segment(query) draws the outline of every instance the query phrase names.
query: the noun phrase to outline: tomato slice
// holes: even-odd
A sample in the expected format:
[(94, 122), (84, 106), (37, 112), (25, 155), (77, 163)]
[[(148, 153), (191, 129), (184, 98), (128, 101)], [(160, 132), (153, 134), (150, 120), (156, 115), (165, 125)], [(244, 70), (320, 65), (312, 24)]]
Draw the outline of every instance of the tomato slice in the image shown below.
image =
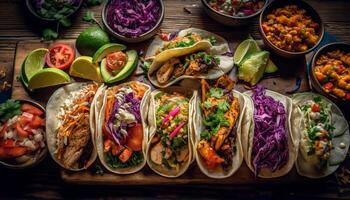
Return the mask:
[(56, 68), (63, 70), (68, 69), (72, 63), (75, 57), (75, 53), (73, 48), (68, 45), (59, 43), (55, 44), (50, 48), (48, 53), (46, 56), (46, 62), (49, 67)]
[(25, 103), (21, 105), (21, 109), (23, 112), (27, 112), (32, 114), (35, 115), (41, 116), (43, 113), (44, 112), (40, 109), (32, 105)]
[(107, 55), (106, 60), (107, 66), (110, 70), (114, 71), (115, 70), (121, 70), (124, 66), (126, 62), (127, 57), (126, 54), (120, 51), (119, 51)]

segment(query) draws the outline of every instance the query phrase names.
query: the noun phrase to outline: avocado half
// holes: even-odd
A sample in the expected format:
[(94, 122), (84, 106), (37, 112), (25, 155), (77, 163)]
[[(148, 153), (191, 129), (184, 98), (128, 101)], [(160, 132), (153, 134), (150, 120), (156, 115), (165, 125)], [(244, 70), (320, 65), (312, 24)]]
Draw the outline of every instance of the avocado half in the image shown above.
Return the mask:
[(130, 51), (126, 51), (127, 59), (127, 61), (125, 65), (120, 71), (115, 74), (108, 70), (106, 63), (106, 58), (103, 59), (100, 65), (101, 73), (103, 79), (105, 83), (109, 84), (114, 83), (118, 81), (120, 81), (126, 78), (131, 75), (131, 74), (135, 69), (138, 63), (138, 56), (137, 51), (133, 50), (128, 50)]

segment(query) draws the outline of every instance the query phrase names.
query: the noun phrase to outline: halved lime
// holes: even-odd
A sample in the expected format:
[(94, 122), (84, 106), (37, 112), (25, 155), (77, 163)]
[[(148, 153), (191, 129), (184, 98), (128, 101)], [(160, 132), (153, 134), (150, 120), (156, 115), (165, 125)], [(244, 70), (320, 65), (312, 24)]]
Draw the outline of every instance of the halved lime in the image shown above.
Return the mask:
[(28, 58), (26, 57), (23, 62), (21, 66), (21, 72), (19, 78), (19, 80), (21, 80), (25, 87), (28, 87), (28, 78), (26, 77), (24, 68), (26, 59)]
[(44, 48), (38, 48), (29, 53), (26, 58), (24, 64), (24, 71), (25, 77), (29, 80), (30, 80), (32, 76), (42, 69), (44, 68), (45, 62), (45, 57), (48, 52), (48, 49)]
[(93, 26), (86, 29), (81, 33), (79, 35), (76, 41), (76, 47), (80, 54), (82, 55), (89, 56), (93, 56), (96, 51), (102, 46), (108, 43), (110, 43), (110, 40), (108, 34), (99, 27), (97, 26)]
[(29, 89), (32, 90), (36, 89), (43, 88), (56, 85), (65, 84), (70, 82), (70, 78), (68, 74), (61, 70), (56, 68), (44, 68), (32, 76), (29, 81), (28, 86)]
[(260, 51), (260, 50), (255, 40), (251, 39), (247, 39), (245, 40), (239, 44), (240, 45), (236, 48), (233, 59), (234, 59), (234, 63), (237, 65), (240, 65), (244, 59), (245, 59), (251, 55)]
[(69, 73), (72, 77), (73, 76), (86, 79), (95, 81), (100, 82), (102, 82), (99, 66), (95, 64), (92, 63), (92, 58), (88, 56), (81, 56), (77, 58), (76, 58), (72, 64), (70, 68)]
[(126, 46), (121, 44), (113, 43), (109, 43), (104, 45), (97, 50), (93, 56), (92, 61), (93, 63), (97, 63), (102, 61), (102, 59), (108, 55), (108, 54), (119, 51), (122, 51), (126, 49)]

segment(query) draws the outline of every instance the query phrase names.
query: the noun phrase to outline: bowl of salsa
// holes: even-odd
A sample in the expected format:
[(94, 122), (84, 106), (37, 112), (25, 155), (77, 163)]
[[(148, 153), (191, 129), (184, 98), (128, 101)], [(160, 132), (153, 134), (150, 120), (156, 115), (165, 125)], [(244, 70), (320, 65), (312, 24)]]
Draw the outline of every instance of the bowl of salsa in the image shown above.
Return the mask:
[(268, 0), (202, 0), (202, 2), (204, 9), (209, 16), (218, 22), (225, 25), (231, 26), (244, 25), (249, 23), (253, 21), (259, 14), (263, 9), (268, 2)]

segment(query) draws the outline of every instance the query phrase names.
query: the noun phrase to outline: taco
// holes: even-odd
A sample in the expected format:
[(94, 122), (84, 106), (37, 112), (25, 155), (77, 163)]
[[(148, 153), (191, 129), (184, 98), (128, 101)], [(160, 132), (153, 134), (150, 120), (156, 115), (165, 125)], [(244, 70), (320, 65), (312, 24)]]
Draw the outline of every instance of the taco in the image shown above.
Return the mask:
[(293, 96), (293, 103), (295, 103), (303, 114), (302, 116), (301, 137), (299, 151), (299, 155), (296, 164), (297, 172), (302, 176), (313, 178), (319, 178), (327, 176), (333, 173), (345, 159), (349, 148), (350, 139), (348, 122), (347, 122), (339, 108), (329, 100), (322, 96), (312, 93), (301, 93)]
[(217, 79), (216, 83), (211, 85), (203, 79), (201, 81), (201, 100), (198, 98), (197, 106), (199, 107), (196, 114), (199, 125), (195, 126), (196, 144), (196, 159), (199, 167), (203, 173), (212, 178), (225, 178), (231, 176), (240, 167), (243, 160), (243, 153), (240, 136), (241, 130), (240, 131), (241, 115), (245, 108), (244, 98), (242, 94), (233, 90), (235, 82), (225, 75)]
[(192, 138), (193, 129), (191, 125), (192, 121), (193, 99), (197, 97), (197, 93), (190, 90), (184, 92), (184, 88), (176, 87), (177, 88), (172, 87), (162, 91), (158, 90), (152, 92), (150, 99), (148, 120), (149, 126), (149, 139), (146, 155), (148, 164), (152, 170), (161, 175), (167, 177), (178, 177), (184, 173), (194, 159), (193, 152)]
[[(242, 140), (244, 156), (247, 165), (256, 176), (264, 178), (271, 178), (283, 176), (291, 170), (297, 157), (297, 153), (299, 141), (298, 127), (300, 126), (300, 118), (296, 117), (299, 114), (292, 111), (295, 109), (290, 98), (272, 91), (266, 90), (261, 86), (255, 86), (252, 91), (245, 92), (247, 103), (245, 114), (242, 124)], [(289, 124), (293, 124), (293, 127)]]
[(99, 158), (104, 167), (113, 173), (122, 174), (130, 174), (138, 171), (143, 168), (146, 162), (145, 155), (145, 146), (147, 142), (147, 132), (145, 128), (144, 123), (147, 111), (148, 98), (150, 91), (150, 86), (137, 81), (132, 81), (120, 85), (108, 88), (103, 95), (103, 104), (98, 110), (96, 115), (98, 123), (97, 129), (96, 142), (97, 150)]
[(227, 42), (224, 38), (215, 34), (200, 29), (190, 28), (181, 31), (169, 41), (164, 41), (159, 37), (152, 42), (146, 54), (146, 60), (151, 63), (148, 72), (148, 76), (151, 83), (158, 87), (163, 88), (167, 87), (185, 78), (192, 78), (215, 79), (231, 70), (233, 66), (232, 54)]
[(46, 111), (47, 120), (46, 121), (46, 135), (49, 152), (53, 158), (59, 165), (68, 170), (77, 171), (88, 168), (96, 159), (97, 155), (93, 140), (93, 135), (95, 124), (90, 124), (91, 110), (93, 100), (98, 91), (99, 85), (95, 83), (73, 83), (56, 90), (55, 92), (50, 98), (47, 104)]

